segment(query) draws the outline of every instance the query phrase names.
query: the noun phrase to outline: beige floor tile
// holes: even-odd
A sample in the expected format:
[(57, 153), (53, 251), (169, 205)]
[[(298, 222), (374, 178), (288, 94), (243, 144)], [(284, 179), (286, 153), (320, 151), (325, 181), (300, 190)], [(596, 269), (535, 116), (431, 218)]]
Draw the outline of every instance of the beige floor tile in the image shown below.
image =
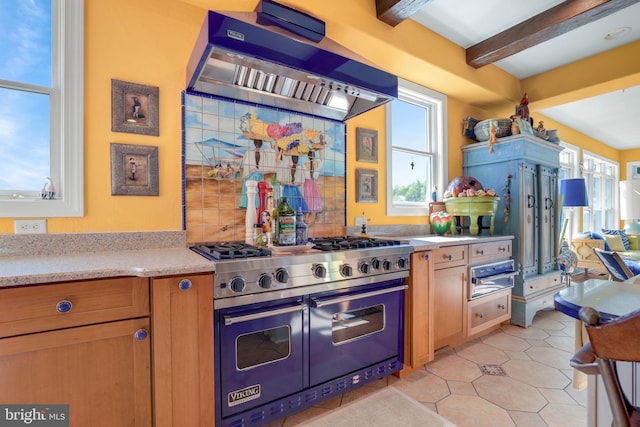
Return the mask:
[(538, 388), (538, 390), (545, 398), (549, 403), (576, 405), (578, 404), (565, 390)]
[(503, 409), (479, 397), (459, 395), (451, 395), (436, 404), (438, 413), (460, 427), (511, 427), (515, 425), (508, 413)]
[[(527, 343), (528, 343), (533, 347), (543, 347), (547, 348), (552, 347), (546, 340), (546, 339), (526, 339)], [(547, 340), (549, 338), (547, 335)]]
[(523, 328), (518, 326), (512, 325), (504, 325), (501, 329), (504, 333), (525, 339), (546, 339), (549, 335), (545, 331), (540, 329), (531, 327), (527, 328)]
[(493, 376), (486, 375), (474, 381), (473, 384), (477, 391), (479, 396), (505, 409), (510, 410), (537, 412), (541, 410), (548, 402), (540, 392), (534, 387), (506, 376)]
[(564, 389), (566, 393), (572, 397), (579, 405), (586, 408), (587, 403), (588, 391), (586, 387), (580, 390), (574, 389), (572, 385), (570, 385)]
[(445, 357), (439, 358), (427, 365), (427, 370), (432, 373), (446, 380), (463, 381), (472, 381), (482, 375), (482, 374), (478, 366), (474, 363), (456, 355), (446, 355)]
[(482, 338), (482, 342), (484, 343), (506, 351), (524, 351), (531, 346), (523, 339), (501, 332), (499, 333), (490, 335)]
[(567, 326), (560, 321), (552, 319), (549, 317), (544, 317), (536, 320), (532, 326), (532, 327), (543, 330), (548, 333), (551, 330), (562, 330)]
[(470, 395), (477, 396), (477, 392), (475, 388), (472, 383), (468, 382), (451, 381), (447, 381), (448, 386), (451, 394), (457, 394)]
[(446, 381), (426, 371), (418, 371), (394, 383), (393, 386), (397, 388), (417, 401), (424, 403), (434, 403), (449, 395), (450, 391)]
[(513, 411), (507, 411), (515, 423), (517, 427), (548, 427), (544, 420), (540, 417), (538, 413), (525, 412)]
[(456, 348), (456, 354), (459, 356), (476, 363), (493, 364), (501, 364), (510, 359), (507, 356), (504, 351), (484, 343), (480, 342), (472, 342), (474, 343), (464, 345)]
[(578, 405), (550, 404), (542, 410), (539, 414), (547, 424), (550, 427), (583, 427), (587, 425), (587, 418), (585, 409)]
[(505, 350), (505, 354), (510, 358), (508, 359), (527, 360), (531, 360), (530, 356), (526, 353), (526, 349), (525, 351), (515, 351)]
[(545, 340), (547, 343), (553, 347), (572, 352), (573, 354), (575, 347), (575, 340), (573, 336), (551, 336)]
[(524, 383), (537, 387), (553, 388), (564, 389), (571, 381), (560, 371), (535, 361), (519, 360), (512, 360), (502, 365), (506, 373), (511, 377)]
[(570, 367), (569, 362), (574, 353), (554, 348), (533, 347), (525, 351), (529, 356), (533, 360), (558, 369), (565, 369)]

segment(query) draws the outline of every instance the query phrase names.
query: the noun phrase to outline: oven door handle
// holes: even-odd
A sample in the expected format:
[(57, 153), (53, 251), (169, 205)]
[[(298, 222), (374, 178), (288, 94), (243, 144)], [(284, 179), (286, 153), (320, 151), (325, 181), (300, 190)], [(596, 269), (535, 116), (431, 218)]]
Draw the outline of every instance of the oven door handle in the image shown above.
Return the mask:
[(403, 285), (390, 288), (358, 294), (335, 298), (327, 300), (320, 301), (315, 298), (312, 298), (313, 306), (317, 308), (333, 304), (355, 300), (369, 297), (374, 296), (382, 295), (394, 292), (402, 291), (408, 289), (408, 285)]
[(517, 274), (517, 272), (511, 272), (507, 273), (501, 274), (480, 278), (474, 278), (473, 280), (477, 285), (483, 284), (486, 282), (498, 280), (498, 279), (511, 278), (515, 277)]
[(282, 308), (273, 310), (250, 314), (246, 315), (236, 316), (225, 315), (224, 320), (225, 326), (264, 318), (271, 317), (284, 314), (293, 313), (299, 311), (305, 311), (308, 307), (306, 304), (300, 303), (300, 305), (289, 307)]

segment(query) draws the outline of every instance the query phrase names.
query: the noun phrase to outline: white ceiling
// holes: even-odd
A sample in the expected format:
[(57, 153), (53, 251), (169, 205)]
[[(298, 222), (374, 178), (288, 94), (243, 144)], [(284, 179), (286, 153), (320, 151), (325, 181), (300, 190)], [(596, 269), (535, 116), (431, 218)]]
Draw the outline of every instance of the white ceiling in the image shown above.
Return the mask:
[[(629, 43), (640, 39), (640, 2), (618, 12), (494, 63), (498, 67), (520, 79), (526, 78)], [(562, 0), (433, 0), (411, 16), (413, 20), (464, 48), (471, 46), (563, 2)], [(637, 123), (640, 110), (640, 85), (627, 89), (541, 110), (541, 114), (615, 148), (620, 149), (640, 148), (640, 134)], [(631, 31), (614, 40), (605, 40), (604, 36), (627, 26)]]

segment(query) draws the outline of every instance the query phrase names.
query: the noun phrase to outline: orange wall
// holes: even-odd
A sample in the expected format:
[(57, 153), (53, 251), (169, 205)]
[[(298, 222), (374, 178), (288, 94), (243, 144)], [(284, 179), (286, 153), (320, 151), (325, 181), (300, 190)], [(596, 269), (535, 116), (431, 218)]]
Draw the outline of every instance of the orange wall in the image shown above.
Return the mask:
[[(49, 233), (65, 232), (177, 230), (182, 229), (181, 189), (181, 118), (180, 95), (185, 86), (186, 64), (206, 9), (227, 10), (252, 10), (258, 0), (85, 0), (85, 216), (81, 218), (48, 218)], [(461, 146), (469, 142), (461, 133), (462, 119), (468, 115), (482, 119), (510, 115), (522, 94), (523, 83), (492, 65), (476, 70), (466, 65), (463, 49), (409, 20), (393, 28), (376, 19), (374, 0), (281, 0), (286, 4), (310, 13), (326, 21), (328, 36), (365, 57), (382, 68), (406, 79), (448, 95), (449, 179), (461, 173)], [(110, 142), (159, 146), (159, 197), (112, 196), (110, 188)], [(160, 137), (111, 132), (111, 78), (160, 87)], [(354, 191), (350, 185), (354, 179), (355, 128), (359, 126), (378, 130), (380, 140), (378, 169), (383, 173), (384, 157), (384, 117), (382, 108), (348, 122), (348, 160), (347, 225), (353, 225), (353, 217), (361, 213), (364, 207), (355, 203)], [(380, 182), (379, 204), (366, 206), (367, 216), (376, 224), (426, 223), (426, 218), (397, 217), (387, 218), (384, 212), (385, 182)], [(595, 152), (618, 160), (621, 154), (588, 140), (589, 145), (596, 146)], [(0, 219), (0, 233), (13, 233), (13, 219)], [(580, 146), (582, 138), (577, 141), (566, 139), (572, 131), (559, 127), (561, 138)], [(552, 100), (558, 93), (541, 91), (541, 96)], [(528, 80), (531, 85), (541, 86), (534, 80)], [(640, 152), (631, 152), (640, 160)]]

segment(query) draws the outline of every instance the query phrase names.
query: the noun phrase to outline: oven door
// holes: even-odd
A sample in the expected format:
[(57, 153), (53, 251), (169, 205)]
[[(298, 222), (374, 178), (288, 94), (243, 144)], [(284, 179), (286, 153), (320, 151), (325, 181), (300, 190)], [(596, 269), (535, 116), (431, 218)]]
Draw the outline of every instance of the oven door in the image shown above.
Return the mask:
[(293, 298), (288, 300), (272, 303), (217, 310), (215, 314), (218, 331), (220, 338), (216, 344), (216, 361), (220, 369), (216, 374), (220, 394), (218, 402), (221, 406), (221, 414), (223, 418), (296, 392), (304, 388), (303, 329), (306, 307), (301, 298)]
[(314, 386), (357, 370), (393, 357), (399, 357), (402, 361), (403, 351), (403, 324), (404, 290), (407, 288), (400, 279), (348, 290), (310, 295), (310, 364), (309, 373), (310, 385)]

